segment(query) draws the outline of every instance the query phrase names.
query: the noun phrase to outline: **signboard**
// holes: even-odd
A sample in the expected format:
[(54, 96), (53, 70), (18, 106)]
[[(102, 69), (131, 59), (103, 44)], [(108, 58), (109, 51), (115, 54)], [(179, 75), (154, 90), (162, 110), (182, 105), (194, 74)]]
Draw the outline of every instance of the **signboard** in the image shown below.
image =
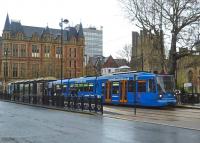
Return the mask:
[(184, 83), (184, 87), (191, 87), (192, 85), (192, 83)]

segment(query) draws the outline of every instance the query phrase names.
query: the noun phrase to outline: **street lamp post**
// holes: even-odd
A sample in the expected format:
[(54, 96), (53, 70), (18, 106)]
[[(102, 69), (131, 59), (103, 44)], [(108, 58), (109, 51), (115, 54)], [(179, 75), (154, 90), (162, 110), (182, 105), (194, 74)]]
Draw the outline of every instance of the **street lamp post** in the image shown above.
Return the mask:
[(6, 92), (7, 88), (6, 90), (6, 85), (8, 73), (8, 48), (6, 48), (5, 52), (4, 50), (4, 55), (6, 59), (4, 60), (6, 61), (5, 64), (4, 72), (4, 76), (5, 80), (4, 78), (5, 82), (5, 90), (4, 88), (5, 92), (4, 90), (5, 94), (7, 91)]
[(69, 21), (66, 19), (63, 20), (62, 18), (61, 21), (59, 24), (61, 28), (61, 43), (60, 52), (61, 66), (61, 74), (60, 72), (61, 76), (61, 95), (63, 91), (62, 78), (63, 80), (63, 23), (66, 23), (66, 25)]

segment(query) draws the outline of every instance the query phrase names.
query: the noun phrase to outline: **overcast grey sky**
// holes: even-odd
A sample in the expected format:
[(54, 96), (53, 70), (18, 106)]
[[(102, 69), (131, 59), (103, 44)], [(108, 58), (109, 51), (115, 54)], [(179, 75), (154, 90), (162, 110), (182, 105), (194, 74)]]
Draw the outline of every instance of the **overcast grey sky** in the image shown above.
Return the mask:
[(11, 20), (20, 20), (23, 25), (43, 27), (49, 26), (51, 28), (59, 28), (59, 23), (61, 18), (66, 18), (70, 21), (69, 23), (71, 27), (82, 22), (84, 28), (85, 27), (94, 26), (98, 28), (103, 25), (103, 37), (104, 35), (103, 42), (104, 42), (103, 46), (104, 56), (108, 56), (111, 55), (116, 56), (117, 51), (121, 49), (126, 44), (131, 44), (131, 31), (139, 29), (130, 24), (128, 20), (124, 18), (124, 15), (117, 0), (2, 0), (0, 6), (0, 26), (1, 34), (3, 29), (7, 13), (9, 14)]

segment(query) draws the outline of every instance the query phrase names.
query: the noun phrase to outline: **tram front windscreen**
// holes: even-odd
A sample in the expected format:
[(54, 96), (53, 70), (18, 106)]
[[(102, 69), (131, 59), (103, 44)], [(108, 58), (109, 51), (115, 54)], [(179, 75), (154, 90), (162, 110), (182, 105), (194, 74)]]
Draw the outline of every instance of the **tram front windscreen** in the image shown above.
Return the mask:
[(156, 81), (157, 79), (158, 91), (160, 93), (173, 92), (175, 88), (175, 82), (174, 77), (170, 75), (165, 75), (167, 76), (163, 75), (159, 75), (158, 77), (157, 75)]

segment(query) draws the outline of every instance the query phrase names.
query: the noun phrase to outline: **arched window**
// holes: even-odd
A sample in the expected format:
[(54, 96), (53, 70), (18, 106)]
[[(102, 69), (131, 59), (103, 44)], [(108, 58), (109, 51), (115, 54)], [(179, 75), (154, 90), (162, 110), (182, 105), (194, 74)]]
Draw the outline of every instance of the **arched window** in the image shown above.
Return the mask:
[(193, 78), (193, 72), (190, 70), (188, 73), (188, 82), (192, 82)]

